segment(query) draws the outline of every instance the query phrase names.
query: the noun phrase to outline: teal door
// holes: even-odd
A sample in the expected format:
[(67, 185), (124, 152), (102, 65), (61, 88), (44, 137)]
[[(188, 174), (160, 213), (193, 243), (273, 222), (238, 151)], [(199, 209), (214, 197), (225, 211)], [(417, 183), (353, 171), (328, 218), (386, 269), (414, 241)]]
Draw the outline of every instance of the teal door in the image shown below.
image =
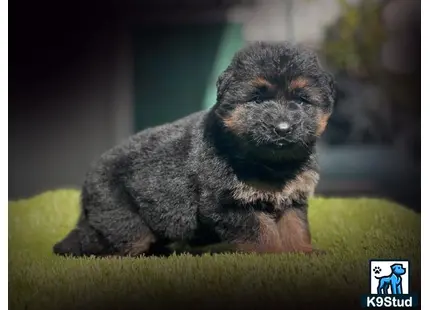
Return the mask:
[(233, 55), (243, 44), (241, 26), (236, 24), (189, 24), (184, 25), (176, 25), (145, 27), (134, 32), (134, 85), (135, 91), (134, 124), (135, 131), (174, 120), (199, 110), (207, 108), (215, 103), (216, 95), (216, 80), (218, 76), (227, 66)]

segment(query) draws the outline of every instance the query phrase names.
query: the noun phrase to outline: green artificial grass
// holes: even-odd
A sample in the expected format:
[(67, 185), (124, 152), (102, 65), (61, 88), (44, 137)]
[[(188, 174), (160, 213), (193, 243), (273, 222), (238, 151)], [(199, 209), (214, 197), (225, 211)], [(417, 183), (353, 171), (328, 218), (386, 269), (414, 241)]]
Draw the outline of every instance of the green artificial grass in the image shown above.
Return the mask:
[(268, 305), (277, 305), (279, 309), (285, 309), (294, 303), (308, 310), (313, 304), (324, 310), (329, 299), (336, 301), (331, 307), (342, 302), (341, 309), (360, 308), (360, 295), (369, 293), (368, 278), (368, 260), (372, 258), (410, 259), (412, 290), (418, 291), (420, 280), (420, 215), (395, 203), (374, 199), (353, 199), (315, 198), (310, 201), (309, 216), (314, 245), (329, 252), (323, 256), (308, 256), (297, 254), (268, 255), (224, 254), (199, 256), (176, 255), (165, 258), (130, 258), (76, 259), (53, 256), (52, 245), (66, 235), (76, 222), (79, 210), (79, 192), (74, 190), (60, 190), (45, 193), (29, 199), (9, 202), (9, 309), (125, 309), (125, 305), (139, 309), (159, 309), (171, 306), (178, 309), (182, 306), (189, 308), (204, 309), (213, 308), (238, 309), (240, 305), (250, 309), (273, 309)]

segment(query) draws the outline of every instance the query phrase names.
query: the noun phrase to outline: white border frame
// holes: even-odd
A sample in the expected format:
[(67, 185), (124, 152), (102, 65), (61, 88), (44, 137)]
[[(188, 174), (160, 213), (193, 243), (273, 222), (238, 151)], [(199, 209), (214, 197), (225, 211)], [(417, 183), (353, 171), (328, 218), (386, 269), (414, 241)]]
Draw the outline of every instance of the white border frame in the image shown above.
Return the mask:
[[(429, 104), (430, 96), (428, 80), (426, 85), (426, 74), (421, 74), (421, 130), (422, 134), (421, 147), (421, 157), (425, 160), (422, 160), (421, 173), (421, 203), (423, 207), (421, 213), (421, 262), (428, 262), (430, 259), (429, 255), (430, 229), (429, 225), (425, 225), (430, 211), (428, 208), (430, 198), (428, 194), (430, 190), (429, 186), (430, 182), (430, 151), (425, 140), (430, 138), (427, 134), (430, 130), (430, 122), (426, 119), (425, 115), (430, 115), (430, 108)], [(430, 8), (430, 4), (428, 0), (421, 0), (421, 56), (421, 71), (426, 73), (430, 71), (430, 64), (428, 56), (430, 53), (430, 48), (428, 36), (426, 41), (425, 35), (430, 31), (430, 21), (424, 17), (426, 12), (428, 14)], [(427, 280), (430, 276), (430, 270), (421, 264), (421, 279), (425, 279), (421, 283), (421, 309), (426, 309), (430, 307), (430, 297), (428, 293), (429, 292), (430, 284)]]
[[(1, 102), (0, 106), (2, 110), (1, 117), (4, 118), (1, 122), (2, 129), (0, 131), (3, 136), (4, 142), (8, 141), (8, 103), (8, 77), (8, 1), (2, 1), (1, 4), (2, 8), (0, 10), (1, 14), (0, 19), (2, 35), (0, 43), (1, 51), (1, 62), (0, 66), (1, 70)], [(2, 273), (1, 275), (4, 280), (1, 291), (1, 299), (4, 304), (4, 309), (7, 309), (9, 304), (8, 299), (8, 253), (3, 253), (1, 256)], [(2, 222), (0, 226), (3, 234), (1, 247), (5, 252), (8, 251), (8, 204), (0, 209), (5, 213), (1, 217)], [(8, 151), (5, 151), (0, 154), (6, 158), (0, 161), (3, 166), (1, 171), (3, 171), (2, 176), (5, 180), (0, 187), (2, 196), (5, 196), (5, 203), (7, 201), (6, 197), (8, 197)], [(7, 143), (4, 144), (8, 148)]]

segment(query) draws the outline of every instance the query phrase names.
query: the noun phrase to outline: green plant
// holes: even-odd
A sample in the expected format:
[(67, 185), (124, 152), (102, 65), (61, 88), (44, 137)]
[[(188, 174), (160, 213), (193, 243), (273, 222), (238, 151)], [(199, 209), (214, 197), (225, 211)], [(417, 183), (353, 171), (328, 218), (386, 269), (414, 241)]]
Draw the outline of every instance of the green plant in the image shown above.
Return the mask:
[(341, 10), (340, 17), (331, 25), (326, 30), (325, 38), (321, 47), (321, 53), (328, 65), (338, 71), (351, 73), (356, 75), (373, 76), (377, 72), (380, 65), (379, 57), (382, 44), (385, 36), (383, 26), (380, 19), (382, 7), (380, 2), (373, 0), (364, 0), (356, 5), (351, 4), (346, 0), (338, 0)]

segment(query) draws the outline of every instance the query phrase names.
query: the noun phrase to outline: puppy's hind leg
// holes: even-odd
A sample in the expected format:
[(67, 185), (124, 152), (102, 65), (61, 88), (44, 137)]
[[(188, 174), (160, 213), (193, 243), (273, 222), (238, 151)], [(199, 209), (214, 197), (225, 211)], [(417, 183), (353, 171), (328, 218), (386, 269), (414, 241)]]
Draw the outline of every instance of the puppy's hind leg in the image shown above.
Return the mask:
[(53, 250), (54, 254), (65, 256), (78, 257), (82, 256), (95, 255), (103, 255), (109, 253), (109, 246), (106, 240), (101, 236), (93, 229), (89, 226), (85, 218), (81, 215), (78, 221), (77, 225), (65, 238), (54, 245)]
[(110, 249), (109, 255), (122, 256), (138, 256), (146, 253), (157, 239), (149, 227), (145, 224), (131, 198), (125, 190), (119, 187), (110, 188), (104, 184), (98, 184), (96, 190), (92, 189), (91, 194), (85, 188), (82, 193), (82, 199), (83, 211), (89, 225), (100, 234), (109, 245)]
[(65, 256), (72, 256), (77, 257), (82, 256), (81, 243), (81, 239), (79, 229), (75, 228), (62, 240), (56, 243), (53, 247), (53, 253), (58, 255)]

